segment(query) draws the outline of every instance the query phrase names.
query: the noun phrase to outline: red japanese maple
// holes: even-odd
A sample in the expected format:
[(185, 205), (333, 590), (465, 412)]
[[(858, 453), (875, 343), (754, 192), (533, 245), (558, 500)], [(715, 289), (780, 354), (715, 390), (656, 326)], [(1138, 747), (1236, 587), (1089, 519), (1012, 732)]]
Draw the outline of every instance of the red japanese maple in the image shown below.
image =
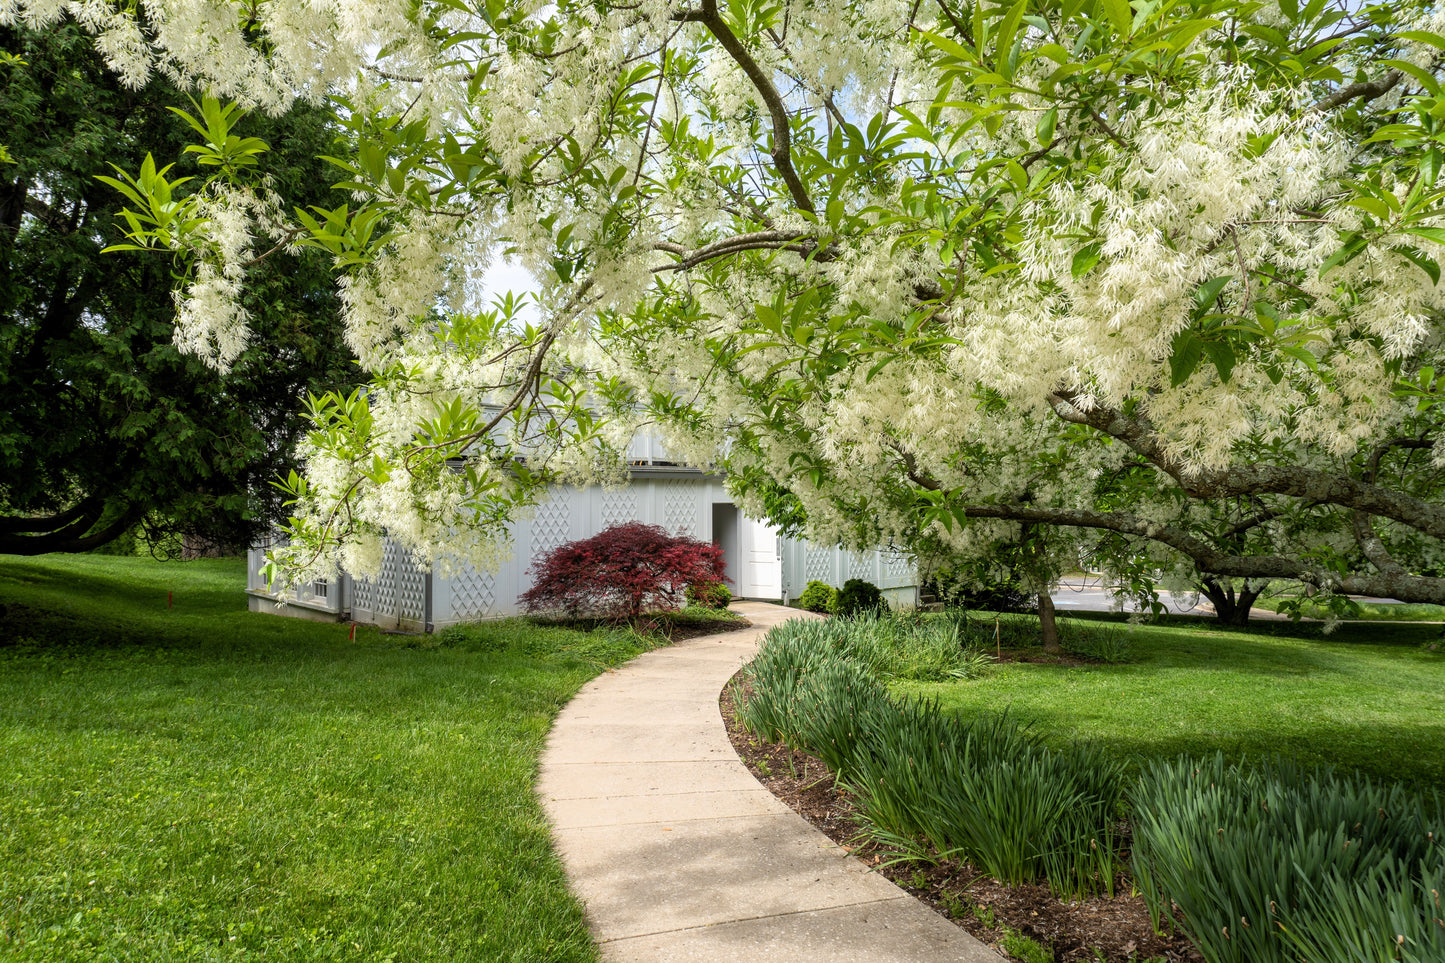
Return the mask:
[(631, 522), (610, 527), (590, 538), (564, 544), (533, 563), (534, 586), (519, 598), (528, 612), (564, 612), (572, 616), (591, 615), (636, 617), (646, 611), (671, 610), (681, 607), (687, 586), (728, 582), (721, 547), (684, 536), (673, 536), (660, 526)]

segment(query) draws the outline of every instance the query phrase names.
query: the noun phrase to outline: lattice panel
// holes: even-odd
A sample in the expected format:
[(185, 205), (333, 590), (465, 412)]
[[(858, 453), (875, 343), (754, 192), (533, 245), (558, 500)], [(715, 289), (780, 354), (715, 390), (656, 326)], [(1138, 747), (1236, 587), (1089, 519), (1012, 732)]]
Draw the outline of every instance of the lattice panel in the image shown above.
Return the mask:
[(570, 530), (570, 513), (568, 500), (563, 497), (554, 497), (539, 507), (532, 523), (531, 556), (534, 561), (544, 556), (569, 540)]
[(810, 548), (806, 552), (805, 576), (807, 581), (821, 581), (827, 583), (832, 580), (832, 564), (833, 552), (827, 549)]
[(874, 577), (874, 568), (871, 555), (847, 552), (847, 570), (849, 579), (858, 579), (872, 581)]
[(480, 573), (470, 569), (451, 578), (452, 603), (452, 617), (460, 620), (477, 619), (491, 615), (496, 607), (496, 573)]
[(603, 529), (627, 522), (638, 520), (637, 493), (629, 488), (602, 493), (601, 516), (601, 524)]
[(404, 550), (389, 541), (386, 546), (388, 555), (394, 554), (395, 575), (397, 588), (397, 614), (399, 618), (417, 621), (424, 621), (426, 612), (426, 574), (414, 564)]
[(351, 579), (352, 599), (352, 608), (357, 611), (374, 612), (376, 607), (376, 586), (369, 580), (355, 577)]
[(884, 580), (894, 586), (909, 584), (913, 578), (913, 569), (911, 560), (906, 554), (890, 554), (883, 555), (883, 562)]
[(371, 613), (374, 618), (395, 617), (396, 579), (395, 547), (389, 540), (384, 543), (381, 571), (375, 578), (361, 579), (353, 579), (354, 608)]
[(697, 486), (681, 480), (668, 480), (659, 487), (662, 506), (663, 526), (674, 535), (696, 535), (698, 509)]

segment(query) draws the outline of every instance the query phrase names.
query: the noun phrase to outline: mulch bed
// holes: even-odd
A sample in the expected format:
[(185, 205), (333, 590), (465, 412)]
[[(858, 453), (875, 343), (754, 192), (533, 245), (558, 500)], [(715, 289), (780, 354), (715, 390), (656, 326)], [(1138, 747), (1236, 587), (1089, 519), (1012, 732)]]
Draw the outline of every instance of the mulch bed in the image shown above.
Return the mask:
[(859, 841), (855, 809), (847, 793), (834, 787), (832, 775), (818, 758), (780, 745), (760, 743), (736, 721), (730, 685), (723, 692), (719, 705), (734, 749), (760, 783), (830, 838), (941, 914), (1008, 957), (999, 944), (1007, 926), (1049, 947), (1056, 963), (1143, 963), (1152, 959), (1178, 963), (1198, 963), (1204, 959), (1181, 933), (1163, 937), (1154, 933), (1143, 898), (1131, 895), (1128, 879), (1120, 880), (1115, 897), (1097, 897), (1067, 904), (1053, 896), (1046, 885), (1005, 886), (983, 876), (966, 863), (945, 860), (937, 864), (899, 863), (884, 866), (899, 853), (873, 843)]
[(982, 650), (993, 656), (998, 663), (1026, 663), (1052, 665), (1067, 667), (1083, 667), (1100, 665), (1098, 661), (1067, 653), (1049, 653), (1041, 647), (1025, 647), (1013, 648), (1005, 647), (1000, 650), (986, 648)]
[[(641, 633), (663, 635), (672, 643), (703, 636), (744, 630), (751, 627), (752, 623), (740, 615), (736, 621), (712, 621), (702, 622), (680, 621), (670, 618), (667, 613), (640, 616), (632, 626)], [(586, 632), (594, 631), (599, 628), (627, 626), (627, 620), (582, 617), (578, 618), (537, 619), (543, 624)]]
[(740, 618), (739, 621), (723, 623), (719, 622), (703, 624), (672, 624), (666, 633), (670, 641), (674, 643), (692, 638), (738, 631), (752, 627), (752, 623), (745, 618)]

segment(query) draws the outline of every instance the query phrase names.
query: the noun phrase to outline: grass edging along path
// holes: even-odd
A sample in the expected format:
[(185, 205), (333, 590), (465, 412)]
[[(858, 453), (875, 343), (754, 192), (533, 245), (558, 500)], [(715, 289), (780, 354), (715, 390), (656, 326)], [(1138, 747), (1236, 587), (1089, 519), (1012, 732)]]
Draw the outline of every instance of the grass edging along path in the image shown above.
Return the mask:
[(1130, 646), (1130, 661), (1119, 664), (1058, 665), (1016, 661), (997, 666), (976, 680), (939, 683), (889, 682), (896, 695), (938, 699), (945, 708), (969, 716), (980, 710), (1008, 710), (1051, 740), (1094, 743), (1127, 762), (1222, 751), (1229, 757), (1280, 754), (1425, 788), (1445, 786), (1445, 656), (1420, 647), (1439, 634), (1436, 626), (1350, 624), (1322, 637), (1317, 627), (1265, 622), (1249, 631), (1216, 629), (1204, 620), (1171, 619), (1167, 625), (1122, 626)]
[(246, 613), (243, 563), (232, 560), (161, 564), (144, 560), (83, 556), (0, 560), (0, 936), (0, 957), (29, 961), (116, 960), (595, 961), (581, 906), (569, 893), (532, 785), (543, 740), (556, 711), (590, 678), (642, 651), (636, 635), (493, 623), (432, 637), (385, 636), (366, 626), (348, 643), (348, 627)]

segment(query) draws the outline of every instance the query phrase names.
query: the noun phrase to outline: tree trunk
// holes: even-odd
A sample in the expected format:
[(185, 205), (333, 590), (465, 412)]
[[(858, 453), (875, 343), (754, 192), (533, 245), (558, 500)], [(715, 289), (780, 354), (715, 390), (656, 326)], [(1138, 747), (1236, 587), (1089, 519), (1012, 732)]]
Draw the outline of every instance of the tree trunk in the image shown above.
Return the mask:
[(1044, 651), (1052, 653), (1059, 653), (1063, 651), (1060, 644), (1055, 617), (1055, 607), (1048, 590), (1038, 592), (1038, 610)]
[(1233, 626), (1246, 626), (1248, 622), (1253, 603), (1263, 590), (1263, 585), (1252, 587), (1247, 579), (1237, 596), (1231, 584), (1222, 585), (1215, 579), (1206, 579), (1201, 582), (1201, 588), (1209, 598), (1216, 612), (1217, 619), (1225, 624)]

